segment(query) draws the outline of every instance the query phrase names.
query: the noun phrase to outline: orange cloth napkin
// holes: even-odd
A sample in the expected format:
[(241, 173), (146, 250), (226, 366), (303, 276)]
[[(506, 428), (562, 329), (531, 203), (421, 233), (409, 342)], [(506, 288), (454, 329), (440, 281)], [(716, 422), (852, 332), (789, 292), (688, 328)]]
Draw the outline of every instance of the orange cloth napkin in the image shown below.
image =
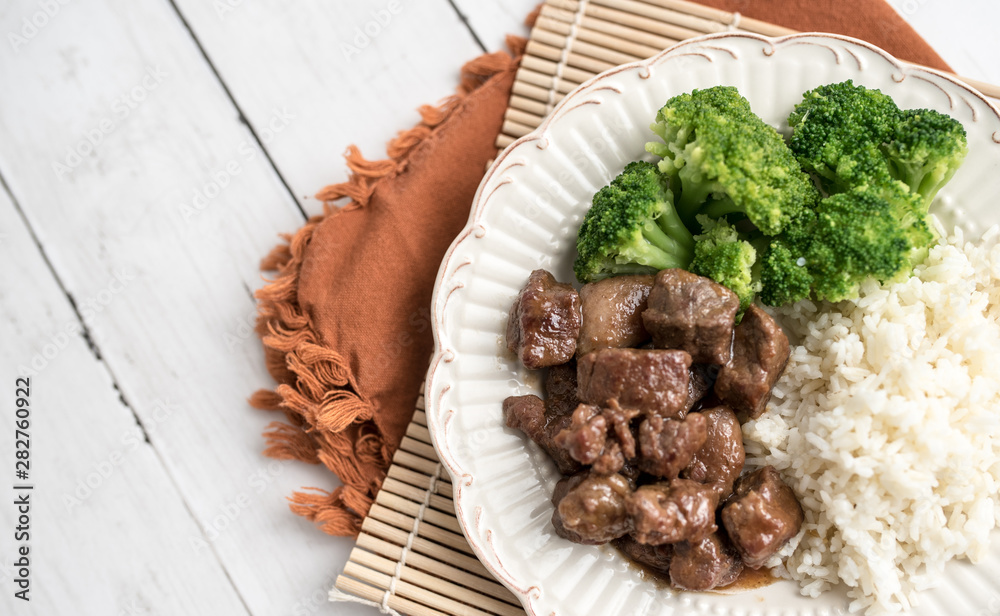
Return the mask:
[[(499, 52), (479, 57), (463, 66), (458, 92), (438, 107), (421, 107), (422, 123), (401, 133), (388, 145), (389, 160), (368, 161), (352, 146), (345, 155), (352, 174), (348, 182), (327, 187), (316, 196), (327, 204), (324, 215), (314, 217), (263, 260), (261, 269), (278, 271), (275, 279), (258, 292), (259, 316), (257, 329), (265, 346), (268, 369), (278, 383), (275, 391), (259, 390), (250, 399), (255, 407), (283, 411), (287, 422), (273, 422), (266, 433), (266, 456), (324, 464), (345, 484), (331, 491), (311, 487), (290, 496), (291, 510), (318, 523), (326, 533), (355, 536), (378, 490), (411, 417), (432, 348), (429, 314), (433, 283), (444, 252), (466, 222), (476, 188), (496, 151), (494, 147), (518, 64), (511, 55)], [(872, 42), (900, 58), (948, 70), (931, 48), (883, 0), (702, 0), (706, 4), (795, 29), (843, 33)], [(523, 50), (524, 40), (511, 38), (508, 42), (515, 57)]]

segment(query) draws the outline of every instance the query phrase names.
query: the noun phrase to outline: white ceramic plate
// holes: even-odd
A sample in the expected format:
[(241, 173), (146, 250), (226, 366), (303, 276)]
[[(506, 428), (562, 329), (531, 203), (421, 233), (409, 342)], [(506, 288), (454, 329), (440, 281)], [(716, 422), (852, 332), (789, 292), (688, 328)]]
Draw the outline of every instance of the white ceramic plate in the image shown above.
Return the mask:
[[(437, 450), (454, 481), (457, 516), (470, 543), (487, 568), (521, 598), (528, 613), (565, 616), (697, 613), (765, 616), (843, 613), (848, 608), (844, 593), (832, 592), (816, 600), (799, 596), (797, 583), (784, 582), (734, 595), (675, 592), (644, 578), (611, 548), (576, 545), (556, 536), (550, 524), (552, 489), (559, 476), (551, 460), (519, 432), (504, 428), (500, 402), (509, 395), (541, 394), (540, 381), (502, 351), (507, 310), (532, 269), (546, 268), (562, 281), (571, 281), (577, 229), (594, 193), (618, 174), (629, 161), (645, 156), (643, 144), (654, 137), (648, 129), (659, 107), (673, 95), (722, 84), (737, 86), (759, 116), (780, 130), (788, 130), (784, 121), (805, 90), (848, 79), (891, 95), (902, 108), (931, 107), (959, 119), (968, 130), (970, 154), (935, 206), (935, 212), (973, 234), (1000, 220), (1000, 116), (982, 95), (941, 74), (898, 62), (885, 52), (858, 40), (828, 35), (800, 35), (777, 39), (734, 34), (710, 36), (680, 44), (649, 60), (617, 68), (600, 75), (567, 96), (538, 130), (514, 143), (497, 158), (479, 188), (468, 225), (451, 246), (440, 269), (433, 300), (436, 351), (426, 385), (428, 421)], [(927, 594), (916, 614), (1000, 614), (1000, 540), (998, 536), (989, 559), (978, 566), (953, 563), (941, 588)]]

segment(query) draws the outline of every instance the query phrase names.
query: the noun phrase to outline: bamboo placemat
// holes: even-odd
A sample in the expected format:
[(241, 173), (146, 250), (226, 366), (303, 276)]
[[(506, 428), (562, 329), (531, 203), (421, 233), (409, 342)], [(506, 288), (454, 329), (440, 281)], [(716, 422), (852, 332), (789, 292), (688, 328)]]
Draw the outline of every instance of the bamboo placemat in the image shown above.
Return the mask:
[[(774, 36), (794, 34), (793, 30), (684, 0), (546, 0), (533, 29), (518, 71), (502, 129), (495, 144), (501, 149), (535, 129), (563, 97), (582, 83), (600, 73), (621, 64), (645, 59), (683, 40), (709, 33), (732, 31)], [(977, 80), (960, 78), (988, 96), (1000, 99), (1000, 88)]]
[[(433, 448), (426, 422), (424, 399), (420, 395), (413, 418), (348, 561), (331, 594), (331, 600), (363, 602), (378, 608), (384, 613), (414, 616), (524, 616), (518, 598), (492, 578), (467, 544), (455, 516), (451, 482)], [(516, 79), (497, 146), (502, 148), (538, 127), (549, 112), (569, 92), (589, 78), (620, 64), (643, 59), (685, 39), (713, 32), (740, 31), (773, 36), (792, 34), (792, 30), (683, 0), (546, 0), (532, 31)], [(992, 97), (1000, 96), (1000, 88), (972, 80), (964, 80)]]
[(331, 596), (333, 601), (356, 600), (378, 607), (385, 613), (404, 613), (413, 616), (524, 616), (519, 600), (507, 589), (494, 580), (473, 554), (459, 527), (452, 499), (452, 485), (432, 446), (421, 394), (414, 415), (374, 504), (363, 522), (362, 531)]

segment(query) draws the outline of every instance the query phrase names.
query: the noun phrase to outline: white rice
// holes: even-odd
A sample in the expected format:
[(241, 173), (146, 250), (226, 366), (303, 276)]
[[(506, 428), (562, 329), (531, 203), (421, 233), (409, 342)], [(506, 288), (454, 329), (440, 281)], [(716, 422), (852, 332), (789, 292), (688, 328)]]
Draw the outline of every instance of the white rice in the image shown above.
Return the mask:
[(982, 559), (987, 553), (990, 532), (1000, 521), (1000, 304), (1000, 232), (993, 227), (979, 243), (966, 243), (960, 230), (940, 242), (911, 279), (894, 285), (865, 284), (858, 300), (829, 304), (802, 302), (776, 312), (793, 342), (791, 360), (775, 391), (768, 413), (743, 425), (749, 464), (773, 464), (797, 493), (806, 512), (806, 522), (785, 565), (790, 576), (801, 583), (801, 593), (813, 597), (839, 583), (848, 585), (852, 611), (866, 610), (868, 616), (896, 612), (916, 604), (918, 591), (939, 583), (945, 562), (953, 558)]

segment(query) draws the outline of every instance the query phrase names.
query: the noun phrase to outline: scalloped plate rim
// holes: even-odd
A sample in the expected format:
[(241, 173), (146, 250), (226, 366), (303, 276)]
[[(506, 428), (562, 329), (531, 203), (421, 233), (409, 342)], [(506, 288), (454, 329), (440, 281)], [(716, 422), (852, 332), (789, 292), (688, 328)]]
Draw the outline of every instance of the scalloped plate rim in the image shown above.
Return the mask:
[[(445, 281), (463, 264), (450, 271), (453, 259), (462, 245), (483, 226), (479, 223), (490, 202), (484, 191), (507, 158), (530, 143), (544, 139), (550, 127), (575, 108), (570, 105), (581, 97), (594, 91), (596, 84), (620, 73), (655, 66), (669, 59), (679, 50), (689, 47), (695, 48), (717, 40), (748, 39), (770, 44), (775, 51), (800, 39), (830, 40), (858, 46), (875, 54), (902, 74), (900, 81), (913, 74), (926, 73), (980, 100), (1000, 119), (1000, 112), (990, 99), (953, 75), (934, 69), (901, 61), (875, 45), (849, 36), (819, 32), (803, 32), (780, 37), (770, 37), (742, 32), (720, 32), (682, 41), (647, 59), (620, 65), (593, 77), (566, 95), (535, 130), (517, 139), (498, 154), (484, 176), (475, 194), (468, 222), (448, 248), (443, 258), (437, 275), (431, 300), (432, 314), (431, 322), (434, 344), (434, 351), (427, 374), (424, 393), (428, 427), (433, 445), (453, 482), (456, 517), (467, 541), (484, 567), (518, 597), (528, 614), (537, 614), (532, 601), (539, 594), (540, 586), (514, 579), (505, 568), (494, 566), (487, 549), (470, 530), (470, 518), (476, 525), (481, 512), (464, 508), (462, 496), (466, 471), (454, 464), (447, 440), (439, 431), (448, 420), (435, 393), (438, 378), (443, 364), (455, 360), (454, 351), (443, 346), (444, 312), (450, 294), (461, 288), (461, 284), (445, 292)], [(442, 397), (449, 391), (451, 385), (445, 385), (438, 394)], [(993, 141), (1000, 144), (1000, 131), (993, 133)], [(485, 534), (489, 539), (492, 529), (486, 529)]]

